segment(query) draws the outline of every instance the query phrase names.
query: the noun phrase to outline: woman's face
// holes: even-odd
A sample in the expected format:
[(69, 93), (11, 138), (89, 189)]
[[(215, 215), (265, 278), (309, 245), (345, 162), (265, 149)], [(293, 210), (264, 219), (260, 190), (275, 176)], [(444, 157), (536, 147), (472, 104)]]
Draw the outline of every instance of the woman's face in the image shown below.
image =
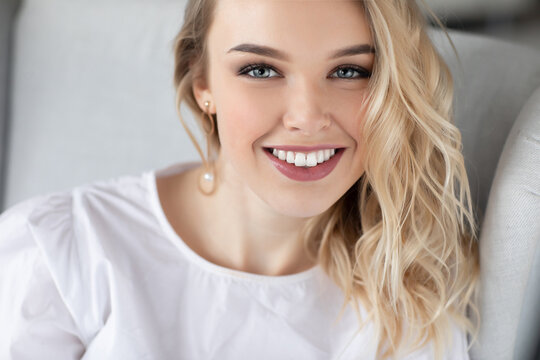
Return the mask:
[(322, 213), (337, 201), (363, 174), (362, 139), (360, 128), (364, 118), (363, 101), (368, 93), (368, 77), (373, 67), (374, 57), (370, 30), (361, 7), (354, 1), (322, 0), (219, 0), (208, 36), (208, 75), (205, 83), (198, 83), (193, 87), (200, 106), (209, 99), (216, 114), (221, 146), (217, 172), (225, 186), (233, 186), (254, 194), (278, 213), (298, 217), (308, 217)]

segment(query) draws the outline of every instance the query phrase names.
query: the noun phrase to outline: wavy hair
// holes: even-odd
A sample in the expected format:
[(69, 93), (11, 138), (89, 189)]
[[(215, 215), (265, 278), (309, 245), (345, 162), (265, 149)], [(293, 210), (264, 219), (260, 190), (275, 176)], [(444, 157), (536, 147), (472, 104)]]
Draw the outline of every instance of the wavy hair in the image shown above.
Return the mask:
[[(330, 209), (309, 221), (302, 234), (306, 249), (345, 294), (345, 305), (352, 304), (362, 325), (371, 320), (375, 326), (379, 358), (398, 358), (433, 341), (437, 358), (441, 358), (445, 348), (451, 346), (448, 341), (453, 323), (476, 337), (479, 318), (475, 300), (479, 269), (477, 247), (477, 232), (463, 156), (460, 132), (452, 122), (453, 83), (450, 72), (428, 37), (426, 20), (414, 0), (356, 1), (363, 9), (371, 30), (375, 49), (375, 63), (369, 86), (370, 90), (365, 102), (367, 109), (362, 131), (365, 154), (365, 174)], [(193, 79), (206, 76), (206, 36), (211, 25), (215, 0), (190, 0), (186, 8), (183, 26), (175, 41), (175, 68), (174, 83), (177, 90), (177, 109), (183, 101), (191, 108), (200, 121), (204, 121), (192, 91)], [(367, 309), (368, 318), (361, 318), (359, 308), (360, 303)], [(200, 148), (178, 112), (183, 124), (201, 154)], [(219, 146), (217, 135), (214, 142)]]

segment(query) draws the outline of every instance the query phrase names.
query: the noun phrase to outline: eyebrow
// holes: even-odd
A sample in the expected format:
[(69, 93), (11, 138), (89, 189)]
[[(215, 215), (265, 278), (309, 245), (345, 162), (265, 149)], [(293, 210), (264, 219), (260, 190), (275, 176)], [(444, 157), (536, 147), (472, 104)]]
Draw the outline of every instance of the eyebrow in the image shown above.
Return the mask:
[[(259, 45), (253, 44), (245, 43), (236, 46), (227, 51), (227, 53), (236, 52), (240, 52), (251, 53), (263, 56), (271, 57), (276, 59), (285, 61), (289, 59), (289, 56), (279, 50), (266, 46)], [(359, 44), (340, 49), (336, 51), (330, 55), (329, 59), (334, 59), (342, 57), (363, 54), (370, 54), (375, 53), (375, 49), (371, 45), (367, 44)]]

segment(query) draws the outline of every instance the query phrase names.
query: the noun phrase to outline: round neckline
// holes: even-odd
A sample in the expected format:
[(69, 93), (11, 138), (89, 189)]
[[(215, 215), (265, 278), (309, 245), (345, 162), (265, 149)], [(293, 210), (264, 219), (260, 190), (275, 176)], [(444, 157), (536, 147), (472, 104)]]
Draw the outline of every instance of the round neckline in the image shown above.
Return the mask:
[(181, 252), (188, 260), (206, 272), (222, 277), (226, 277), (242, 281), (255, 282), (269, 284), (287, 284), (306, 281), (314, 277), (321, 270), (318, 264), (307, 270), (295, 274), (271, 276), (272, 275), (263, 275), (232, 269), (212, 263), (198, 254), (188, 246), (176, 232), (168, 221), (160, 201), (157, 187), (156, 178), (162, 175), (177, 174), (199, 165), (199, 163), (178, 163), (162, 169), (155, 169), (147, 173), (147, 179), (146, 184), (150, 194), (150, 200), (152, 204), (153, 212), (166, 236)]

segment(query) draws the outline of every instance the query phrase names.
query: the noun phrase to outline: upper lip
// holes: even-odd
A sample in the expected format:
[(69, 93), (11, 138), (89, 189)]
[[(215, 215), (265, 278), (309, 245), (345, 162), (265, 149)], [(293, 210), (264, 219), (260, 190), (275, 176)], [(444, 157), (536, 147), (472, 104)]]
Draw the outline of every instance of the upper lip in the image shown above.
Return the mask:
[(322, 144), (320, 145), (305, 146), (297, 145), (277, 145), (265, 146), (265, 148), (275, 149), (280, 150), (286, 151), (303, 152), (309, 152), (321, 150), (332, 149), (344, 148), (345, 147), (340, 145), (326, 144)]

